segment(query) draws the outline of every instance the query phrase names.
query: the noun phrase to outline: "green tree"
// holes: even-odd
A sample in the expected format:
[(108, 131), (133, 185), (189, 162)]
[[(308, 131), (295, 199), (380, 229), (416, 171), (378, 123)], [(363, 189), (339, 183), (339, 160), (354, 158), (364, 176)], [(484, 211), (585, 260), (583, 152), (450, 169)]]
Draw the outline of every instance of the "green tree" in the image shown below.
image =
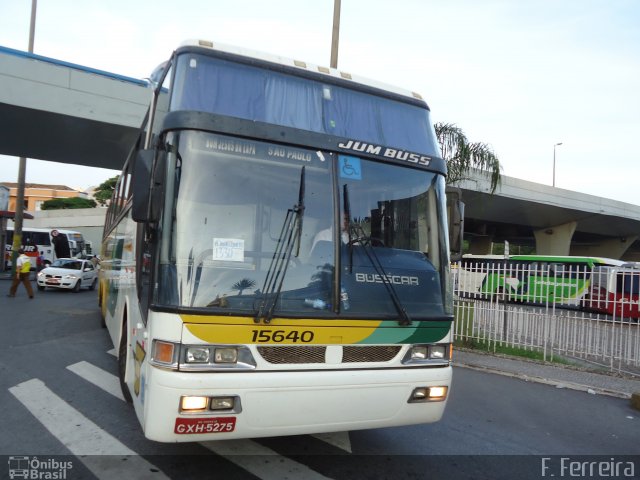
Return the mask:
[(95, 198), (101, 206), (105, 206), (106, 204), (111, 198), (117, 182), (119, 176), (115, 176), (110, 178), (102, 183), (95, 189), (94, 194)]
[(94, 200), (77, 197), (73, 197), (71, 198), (58, 198), (46, 201), (41, 205), (41, 210), (75, 209), (82, 208), (94, 208), (98, 205)]
[(499, 160), (489, 145), (480, 142), (470, 143), (462, 130), (454, 124), (444, 123), (435, 123), (436, 135), (442, 151), (442, 155), (446, 162), (448, 171), (447, 183), (452, 184), (469, 178), (470, 171), (474, 168), (491, 178), (491, 193), (494, 193), (501, 180), (501, 166)]

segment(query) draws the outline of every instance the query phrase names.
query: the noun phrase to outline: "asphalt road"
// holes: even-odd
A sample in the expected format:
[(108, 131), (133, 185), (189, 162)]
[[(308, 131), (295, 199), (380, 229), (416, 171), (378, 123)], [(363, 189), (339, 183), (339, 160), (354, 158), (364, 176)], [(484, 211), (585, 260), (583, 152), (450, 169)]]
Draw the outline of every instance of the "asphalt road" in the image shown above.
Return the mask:
[[(320, 436), (303, 436), (237, 441), (179, 444), (162, 444), (145, 440), (132, 408), (123, 402), (113, 384), (118, 368), (106, 330), (101, 328), (96, 292), (37, 291), (35, 300), (29, 300), (22, 289), (16, 298), (7, 298), (4, 291), (0, 295), (0, 449), (9, 463), (0, 464), (0, 475), (8, 474), (19, 462), (18, 457), (38, 458), (40, 471), (60, 466), (52, 460), (71, 462), (64, 478), (209, 478), (214, 471), (216, 478), (302, 479), (473, 478), (537, 478), (569, 476), (571, 462), (600, 461), (620, 467), (609, 478), (627, 478), (632, 465), (636, 477), (640, 475), (640, 416), (626, 400), (588, 394), (462, 368), (454, 367), (454, 382), (444, 419), (436, 424), (352, 432)], [(0, 286), (8, 291), (9, 283), (2, 280)]]

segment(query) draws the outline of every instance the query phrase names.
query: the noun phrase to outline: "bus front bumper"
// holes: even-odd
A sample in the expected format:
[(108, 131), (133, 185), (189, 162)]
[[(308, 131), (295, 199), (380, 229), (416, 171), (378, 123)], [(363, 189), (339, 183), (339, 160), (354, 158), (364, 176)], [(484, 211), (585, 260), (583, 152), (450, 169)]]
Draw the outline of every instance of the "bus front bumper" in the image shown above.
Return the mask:
[[(294, 435), (367, 429), (435, 422), (442, 418), (451, 384), (452, 370), (450, 366), (425, 368), (400, 368), (396, 369), (268, 372), (216, 373), (189, 373), (169, 371), (151, 367), (141, 395), (144, 400), (143, 428), (147, 439), (163, 442), (184, 442)], [(180, 413), (181, 396), (236, 397), (239, 401), (235, 412), (213, 411)], [(436, 401), (410, 401), (415, 389), (424, 387), (446, 387), (447, 395)]]

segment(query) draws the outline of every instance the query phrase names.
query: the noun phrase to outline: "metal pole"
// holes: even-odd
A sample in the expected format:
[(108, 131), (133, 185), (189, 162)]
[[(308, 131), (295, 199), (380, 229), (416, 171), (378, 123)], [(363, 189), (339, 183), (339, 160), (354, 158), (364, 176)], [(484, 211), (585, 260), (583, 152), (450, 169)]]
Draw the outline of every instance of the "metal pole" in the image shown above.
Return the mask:
[(341, 0), (334, 0), (334, 8), (333, 23), (332, 40), (331, 51), (330, 68), (337, 68), (339, 39), (340, 20)]
[[(16, 275), (16, 262), (18, 254), (18, 250), (22, 245), (22, 236), (24, 213), (25, 182), (26, 176), (26, 157), (19, 157), (19, 163), (18, 182), (16, 198), (14, 225), (14, 232), (12, 250), (12, 276)], [(32, 0), (30, 24), (28, 49), (29, 53), (33, 53), (34, 46), (35, 28), (37, 5), (37, 0)]]
[(553, 181), (552, 186), (555, 187), (556, 169), (556, 147), (563, 144), (560, 142), (555, 144), (554, 143), (553, 158)]

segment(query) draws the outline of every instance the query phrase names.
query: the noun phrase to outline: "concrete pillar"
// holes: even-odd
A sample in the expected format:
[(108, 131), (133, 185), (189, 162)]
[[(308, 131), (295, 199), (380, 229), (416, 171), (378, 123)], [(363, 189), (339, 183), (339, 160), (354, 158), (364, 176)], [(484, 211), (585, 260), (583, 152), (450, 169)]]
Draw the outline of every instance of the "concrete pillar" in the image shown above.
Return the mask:
[(534, 231), (536, 242), (536, 253), (539, 255), (569, 255), (572, 236), (577, 226), (577, 222), (573, 221), (568, 223)]
[(487, 255), (491, 254), (492, 248), (492, 236), (480, 236), (478, 237), (471, 237), (469, 244), (469, 253), (476, 255)]
[(626, 251), (636, 240), (638, 235), (626, 237), (612, 238), (605, 239), (601, 241), (596, 245), (580, 246), (571, 247), (571, 255), (602, 257), (617, 259), (621, 259)]

